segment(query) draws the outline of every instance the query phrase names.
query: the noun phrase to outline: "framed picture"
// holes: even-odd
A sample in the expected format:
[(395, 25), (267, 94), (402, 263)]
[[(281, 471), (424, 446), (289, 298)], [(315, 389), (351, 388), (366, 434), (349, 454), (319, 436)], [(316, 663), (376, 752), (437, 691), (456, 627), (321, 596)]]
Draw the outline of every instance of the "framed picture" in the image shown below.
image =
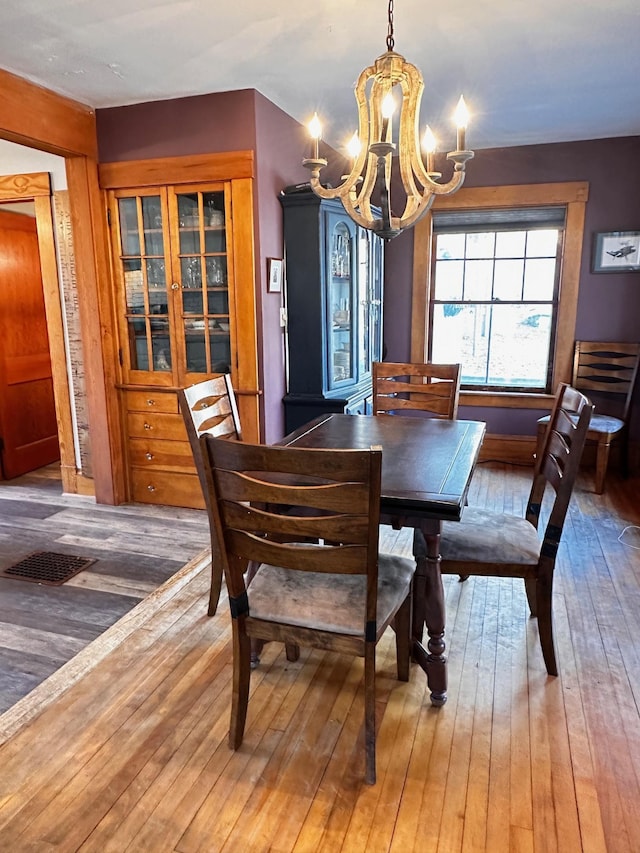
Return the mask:
[(603, 232), (595, 234), (593, 250), (593, 273), (640, 271), (640, 231), (615, 231), (613, 232)]
[(282, 290), (283, 268), (283, 259), (268, 258), (268, 292), (279, 292)]

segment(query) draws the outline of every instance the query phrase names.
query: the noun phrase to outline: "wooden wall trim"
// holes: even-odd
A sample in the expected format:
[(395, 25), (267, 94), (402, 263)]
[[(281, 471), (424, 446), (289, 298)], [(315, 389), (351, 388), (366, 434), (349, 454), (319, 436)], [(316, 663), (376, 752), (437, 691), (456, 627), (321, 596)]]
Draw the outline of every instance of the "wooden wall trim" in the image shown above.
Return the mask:
[(559, 383), (571, 381), (573, 370), (574, 345), (584, 232), (584, 225), (586, 213), (586, 199), (568, 203), (561, 277), (561, 290), (557, 326), (559, 332), (556, 336), (554, 366), (552, 381), (552, 390), (556, 389)]
[(254, 151), (248, 150), (186, 156), (108, 163), (102, 163), (99, 167), (99, 181), (102, 189), (111, 189), (192, 183), (211, 182), (254, 177)]
[(64, 156), (72, 154), (97, 158), (97, 141), (94, 111), (88, 106), (60, 95), (8, 72), (0, 69), (0, 137), (21, 144)]
[(465, 390), (460, 392), (460, 405), (465, 406), (490, 407), (545, 410), (547, 414), (551, 409), (554, 398), (553, 394), (517, 392), (497, 392)]
[(115, 323), (113, 316), (112, 291), (110, 276), (110, 257), (105, 207), (98, 183), (97, 163), (85, 157), (72, 157), (67, 159), (67, 175), (77, 274), (78, 302), (81, 322), (88, 410), (91, 430), (92, 470), (95, 486), (96, 500), (101, 503), (118, 504), (126, 500), (123, 459), (124, 450), (117, 396), (114, 390), (117, 379), (117, 345), (114, 337)]
[(536, 437), (488, 434), (484, 439), (479, 458), (479, 462), (496, 461), (506, 463), (522, 465), (530, 465), (533, 469), (536, 446)]
[[(463, 188), (451, 197), (438, 196), (432, 209), (466, 209), (537, 206), (551, 204), (567, 206), (567, 213), (560, 290), (560, 299), (557, 328), (563, 332), (556, 336), (552, 390), (560, 383), (571, 380), (573, 346), (575, 330), (586, 207), (589, 190), (588, 182), (561, 182), (542, 184)], [(431, 285), (432, 219), (429, 214), (416, 224), (414, 234), (412, 297), (411, 358), (416, 361), (424, 360), (428, 351), (428, 319), (427, 315)], [(505, 406), (500, 395), (488, 395), (482, 403), (471, 401), (471, 405)]]
[[(430, 211), (415, 225), (412, 283), (410, 358), (413, 363), (424, 363), (427, 359), (426, 345), (428, 338), (428, 309), (431, 284), (432, 215)], [(418, 252), (418, 246), (423, 250)]]
[(231, 181), (232, 237), (235, 301), (234, 317), (237, 358), (236, 366), (238, 403), (243, 439), (252, 442), (261, 441), (260, 418), (260, 406), (259, 381), (257, 341), (258, 341), (254, 233), (252, 215), (236, 216), (235, 211), (253, 212), (253, 182), (250, 178)]
[(588, 182), (555, 182), (550, 183), (480, 187), (463, 187), (452, 196), (438, 196), (434, 202), (433, 209), (447, 209), (483, 207), (518, 207), (575, 203), (588, 201), (589, 186)]
[(47, 172), (38, 173), (16, 174), (12, 175), (0, 176), (0, 200), (5, 201), (11, 201), (23, 199), (34, 199), (38, 197), (44, 197), (49, 198), (51, 195), (51, 185), (50, 174)]

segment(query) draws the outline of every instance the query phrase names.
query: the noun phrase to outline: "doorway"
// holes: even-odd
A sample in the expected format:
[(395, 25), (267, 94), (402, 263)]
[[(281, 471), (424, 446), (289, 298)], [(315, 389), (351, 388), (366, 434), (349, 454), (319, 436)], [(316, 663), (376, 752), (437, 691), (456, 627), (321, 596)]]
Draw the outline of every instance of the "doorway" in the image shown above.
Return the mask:
[(9, 480), (57, 461), (60, 457), (51, 364), (34, 203), (30, 202), (0, 203), (0, 478)]
[[(7, 226), (2, 266), (7, 268), (6, 304), (1, 306), (3, 316), (0, 322), (0, 426), (6, 449), (2, 456), (5, 477), (9, 478), (45, 465), (58, 457), (63, 491), (77, 492), (77, 469), (61, 297), (51, 201), (51, 177), (47, 171), (0, 176), (0, 216)], [(30, 270), (28, 277), (22, 268), (27, 265)]]

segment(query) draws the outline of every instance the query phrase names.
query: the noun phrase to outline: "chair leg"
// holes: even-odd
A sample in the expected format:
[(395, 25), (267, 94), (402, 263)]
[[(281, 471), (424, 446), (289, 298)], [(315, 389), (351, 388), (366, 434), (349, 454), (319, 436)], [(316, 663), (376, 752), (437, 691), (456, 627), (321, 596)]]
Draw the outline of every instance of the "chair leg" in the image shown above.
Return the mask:
[(537, 617), (537, 580), (532, 578), (528, 578), (524, 580), (525, 586), (525, 590), (527, 597), (530, 613), (533, 618)]
[(536, 461), (540, 459), (542, 452), (545, 437), (548, 424), (544, 423), (542, 424), (538, 424), (537, 428), (535, 457)]
[(375, 643), (368, 641), (365, 645), (364, 668), (365, 684), (365, 783), (373, 785), (376, 781), (376, 738), (375, 715)]
[(222, 568), (212, 555), (211, 568), (211, 582), (208, 607), (207, 612), (208, 616), (214, 616), (216, 613), (221, 591), (222, 579)]
[(229, 747), (235, 750), (239, 748), (242, 743), (247, 713), (251, 667), (251, 642), (242, 627), (238, 625), (239, 619), (232, 619), (233, 641), (233, 684), (231, 718), (229, 737)]
[(595, 490), (596, 494), (601, 494), (604, 492), (605, 478), (608, 465), (610, 446), (610, 440), (606, 439), (598, 442), (597, 447), (595, 485)]
[(300, 655), (300, 647), (292, 643), (285, 643), (286, 659), (290, 662), (294, 662), (298, 660)]
[(548, 675), (554, 676), (558, 674), (553, 634), (552, 611), (552, 578), (538, 578), (536, 585), (536, 593), (538, 629), (543, 656)]
[(396, 651), (398, 680), (407, 682), (409, 679), (410, 667), (412, 602), (411, 595), (408, 595), (395, 616), (393, 626), (396, 636)]

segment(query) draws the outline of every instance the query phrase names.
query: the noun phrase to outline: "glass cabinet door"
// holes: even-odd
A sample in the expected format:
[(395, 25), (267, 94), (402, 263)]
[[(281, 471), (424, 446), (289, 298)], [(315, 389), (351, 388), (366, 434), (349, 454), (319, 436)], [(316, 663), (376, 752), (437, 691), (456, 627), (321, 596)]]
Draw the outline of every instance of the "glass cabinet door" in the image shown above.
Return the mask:
[(178, 246), (178, 270), (180, 289), (180, 339), (184, 341), (184, 369), (186, 374), (205, 374), (229, 372), (231, 368), (231, 346), (225, 198), (224, 191), (196, 191), (176, 194)]
[(182, 385), (189, 381), (195, 382), (210, 374), (230, 372), (232, 363), (230, 285), (225, 184), (192, 187), (183, 192), (170, 187), (154, 189), (116, 192), (119, 268), (121, 283), (120, 322), (127, 345), (123, 349), (123, 365), (128, 380), (137, 384)]
[(174, 355), (170, 335), (170, 308), (167, 283), (166, 233), (162, 199), (161, 195), (146, 195), (118, 199), (118, 210), (120, 226), (120, 258), (124, 283), (125, 315), (127, 328), (128, 356), (131, 370), (167, 374), (171, 374)]
[(329, 240), (329, 259), (327, 301), (329, 337), (327, 350), (328, 362), (329, 387), (335, 387), (343, 383), (351, 383), (355, 377), (356, 365), (354, 359), (356, 318), (354, 314), (356, 288), (354, 280), (355, 244), (353, 227), (342, 218), (330, 217)]
[(364, 229), (358, 229), (358, 325), (361, 332), (358, 342), (359, 366), (359, 381), (370, 375), (372, 362), (381, 360), (382, 318), (382, 240)]

